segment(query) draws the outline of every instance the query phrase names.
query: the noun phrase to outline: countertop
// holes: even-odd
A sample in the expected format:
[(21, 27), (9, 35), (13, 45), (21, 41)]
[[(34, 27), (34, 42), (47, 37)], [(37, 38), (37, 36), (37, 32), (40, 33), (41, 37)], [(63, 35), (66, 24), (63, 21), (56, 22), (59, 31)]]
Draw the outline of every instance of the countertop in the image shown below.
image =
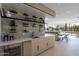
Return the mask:
[(12, 41), (0, 42), (0, 46), (3, 46), (15, 44), (25, 42), (31, 41), (35, 39), (39, 39), (44, 38), (55, 36), (56, 35), (44, 34), (46, 35), (38, 38), (30, 38), (20, 39), (12, 40)]
[(21, 43), (27, 41), (27, 42), (33, 40), (31, 38), (27, 38), (25, 39), (18, 39), (10, 41), (2, 42), (0, 42), (0, 46), (4, 46), (14, 44)]
[(54, 34), (47, 33), (44, 35), (45, 37), (56, 36)]

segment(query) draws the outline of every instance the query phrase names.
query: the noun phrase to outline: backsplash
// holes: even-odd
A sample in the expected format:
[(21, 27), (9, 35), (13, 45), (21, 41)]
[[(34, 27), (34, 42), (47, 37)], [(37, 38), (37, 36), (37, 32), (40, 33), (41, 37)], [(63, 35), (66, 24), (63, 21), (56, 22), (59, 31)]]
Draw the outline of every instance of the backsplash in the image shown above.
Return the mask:
[[(44, 19), (41, 18), (40, 20), (40, 17), (37, 17), (35, 20), (32, 18), (32, 15), (28, 16), (28, 17), (26, 16), (26, 18), (23, 18), (23, 17), (25, 17), (25, 16), (21, 15), (20, 16), (18, 15), (16, 16), (16, 13), (14, 14), (10, 12), (10, 14), (8, 16), (6, 16), (7, 13), (6, 12), (4, 13), (5, 10), (7, 11), (5, 8), (3, 8), (4, 9), (4, 11), (3, 10), (1, 12), (5, 14), (2, 14), (2, 18), (1, 18), (1, 25), (2, 25), (2, 41), (10, 41), (10, 40), (15, 40), (15, 39), (24, 39), (24, 38), (36, 38), (36, 37), (39, 37), (44, 35), (44, 31), (45, 31), (45, 22), (44, 22)], [(29, 17), (31, 17), (29, 18)], [(8, 11), (9, 12), (9, 11)], [(12, 11), (13, 12), (13, 11)], [(18, 13), (18, 12), (17, 12)], [(12, 16), (11, 16), (12, 15)], [(21, 17), (22, 17), (22, 18)]]

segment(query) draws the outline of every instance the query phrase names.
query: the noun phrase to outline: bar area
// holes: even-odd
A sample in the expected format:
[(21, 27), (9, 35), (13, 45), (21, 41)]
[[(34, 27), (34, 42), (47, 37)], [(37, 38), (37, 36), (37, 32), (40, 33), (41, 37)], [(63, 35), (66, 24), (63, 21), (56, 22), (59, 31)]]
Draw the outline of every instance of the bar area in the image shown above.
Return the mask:
[(55, 35), (49, 36), (45, 36), (45, 19), (44, 14), (46, 14), (42, 12), (37, 10), (36, 9), (29, 6), (25, 4), (19, 3), (10, 4), (12, 3), (8, 4), (9, 3), (4, 4), (6, 3), (2, 3), (0, 8), (1, 20), (1, 32), (0, 47), (0, 55), (3, 56), (33, 56), (38, 55), (48, 49), (52, 47), (54, 47)]

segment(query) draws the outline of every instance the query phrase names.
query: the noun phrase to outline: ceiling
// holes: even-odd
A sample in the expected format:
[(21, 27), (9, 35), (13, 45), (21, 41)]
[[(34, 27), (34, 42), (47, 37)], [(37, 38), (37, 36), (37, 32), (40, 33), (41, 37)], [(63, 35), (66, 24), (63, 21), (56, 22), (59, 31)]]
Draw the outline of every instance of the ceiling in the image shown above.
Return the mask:
[(44, 14), (46, 14), (38, 10), (33, 8), (21, 3), (2, 3), (2, 7), (3, 7), (7, 9), (12, 9), (17, 11), (21, 13), (26, 13), (31, 16), (36, 16), (40, 18), (40, 17), (44, 17)]
[[(30, 7), (23, 4), (19, 4), (15, 3), (16, 4), (11, 3), (7, 4), (9, 3), (4, 4), (6, 3), (2, 4), (3, 6), (7, 8), (7, 7), (10, 8), (16, 9), (21, 12), (25, 12), (30, 14), (31, 15), (37, 15), (35, 16), (40, 17), (44, 16), (45, 18), (45, 22), (48, 23), (49, 26), (53, 24), (57, 25), (58, 24), (72, 23), (72, 22), (78, 24), (79, 22), (79, 3), (43, 3), (44, 5), (53, 10), (56, 12), (56, 16), (54, 17), (53, 17), (42, 12)], [(78, 23), (76, 23), (76, 22), (77, 22)]]
[(43, 3), (44, 5), (53, 10), (56, 12), (56, 17), (54, 18), (47, 16), (46, 17), (46, 23), (48, 23), (50, 25), (55, 24), (59, 24), (72, 23), (73, 22), (74, 23), (78, 22), (76, 23), (79, 23), (79, 3)]

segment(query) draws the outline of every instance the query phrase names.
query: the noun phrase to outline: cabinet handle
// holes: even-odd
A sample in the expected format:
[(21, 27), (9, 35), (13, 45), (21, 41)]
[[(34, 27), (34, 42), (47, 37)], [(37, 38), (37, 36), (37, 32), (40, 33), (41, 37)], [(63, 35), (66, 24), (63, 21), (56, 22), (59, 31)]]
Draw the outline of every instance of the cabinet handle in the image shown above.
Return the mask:
[(37, 51), (39, 51), (39, 44), (37, 47)]
[(48, 46), (48, 41), (46, 45)]

